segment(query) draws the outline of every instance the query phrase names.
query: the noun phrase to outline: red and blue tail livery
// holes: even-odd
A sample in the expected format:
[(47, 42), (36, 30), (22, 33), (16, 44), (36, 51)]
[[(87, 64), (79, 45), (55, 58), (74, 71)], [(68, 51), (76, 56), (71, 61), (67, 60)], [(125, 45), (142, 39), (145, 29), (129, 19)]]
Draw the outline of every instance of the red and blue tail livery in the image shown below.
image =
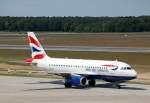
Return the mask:
[(30, 48), (31, 48), (32, 58), (26, 60), (26, 62), (31, 62), (35, 59), (43, 59), (46, 55), (46, 54), (43, 48), (38, 40), (33, 32), (28, 32), (27, 35), (28, 33), (28, 37)]
[(28, 37), (29, 41), (29, 43), (31, 43), (37, 46), (38, 47), (40, 47), (39, 42), (34, 39), (36, 38), (33, 38), (32, 32), (30, 32)]

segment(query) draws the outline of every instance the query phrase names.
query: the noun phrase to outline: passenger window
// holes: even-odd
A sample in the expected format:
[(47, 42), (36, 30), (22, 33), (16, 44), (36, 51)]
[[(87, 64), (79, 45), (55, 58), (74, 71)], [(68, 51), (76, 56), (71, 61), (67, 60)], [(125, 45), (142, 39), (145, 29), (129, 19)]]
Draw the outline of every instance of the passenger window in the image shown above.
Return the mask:
[(121, 70), (131, 70), (133, 68), (129, 67), (122, 67)]

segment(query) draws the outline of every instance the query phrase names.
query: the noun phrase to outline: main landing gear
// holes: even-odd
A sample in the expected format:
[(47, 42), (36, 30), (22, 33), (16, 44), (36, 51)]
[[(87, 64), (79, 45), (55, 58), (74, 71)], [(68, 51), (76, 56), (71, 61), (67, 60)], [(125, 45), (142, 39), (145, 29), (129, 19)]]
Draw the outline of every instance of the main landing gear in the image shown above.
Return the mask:
[(121, 85), (116, 83), (115, 82), (112, 86), (118, 89), (121, 89)]
[(88, 84), (90, 87), (94, 87), (96, 85), (96, 81), (94, 80), (90, 80), (89, 79)]
[(71, 88), (72, 86), (73, 85), (67, 82), (64, 83), (65, 88)]

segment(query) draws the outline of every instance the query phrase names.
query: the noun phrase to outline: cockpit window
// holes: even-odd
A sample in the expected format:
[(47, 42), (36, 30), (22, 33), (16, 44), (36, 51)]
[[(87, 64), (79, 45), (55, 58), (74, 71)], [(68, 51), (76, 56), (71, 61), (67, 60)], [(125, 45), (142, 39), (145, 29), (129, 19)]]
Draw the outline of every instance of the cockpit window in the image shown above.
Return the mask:
[(121, 70), (131, 70), (133, 68), (129, 67), (122, 67)]
[(127, 70), (131, 70), (131, 67), (127, 67)]

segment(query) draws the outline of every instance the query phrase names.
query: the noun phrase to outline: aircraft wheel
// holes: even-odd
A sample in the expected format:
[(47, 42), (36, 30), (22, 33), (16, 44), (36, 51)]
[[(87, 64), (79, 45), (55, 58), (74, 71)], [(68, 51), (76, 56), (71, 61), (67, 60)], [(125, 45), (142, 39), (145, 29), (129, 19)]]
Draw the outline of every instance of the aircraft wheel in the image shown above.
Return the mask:
[(121, 89), (121, 85), (117, 84), (113, 84), (113, 87), (119, 89)]
[(71, 88), (73, 86), (69, 83), (65, 82), (64, 84), (65, 88)]
[(94, 80), (89, 80), (88, 82), (89, 86), (94, 87), (96, 85), (96, 81)]
[(119, 85), (116, 86), (118, 87), (116, 88), (121, 89), (121, 86)]

